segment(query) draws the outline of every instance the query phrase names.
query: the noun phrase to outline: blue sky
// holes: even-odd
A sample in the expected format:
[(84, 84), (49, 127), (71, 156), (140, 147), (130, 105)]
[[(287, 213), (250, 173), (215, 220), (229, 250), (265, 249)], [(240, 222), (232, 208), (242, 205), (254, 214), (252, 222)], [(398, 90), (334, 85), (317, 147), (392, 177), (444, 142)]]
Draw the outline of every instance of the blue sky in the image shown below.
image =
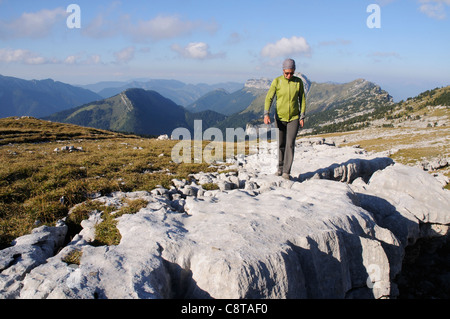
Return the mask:
[[(332, 81), (342, 83), (362, 78), (375, 82), (392, 95), (396, 101), (416, 95), (426, 90), (450, 85), (450, 0), (321, 0), (311, 1), (221, 0), (110, 1), (58, 0), (0, 0), (0, 74), (28, 79), (43, 79), (50, 78), (72, 84), (87, 84), (103, 81), (127, 80), (137, 78), (177, 79), (187, 83), (215, 83), (227, 81), (245, 82), (249, 78), (272, 78), (281, 74), (281, 63), (287, 57), (295, 58), (298, 70), (314, 82)], [(74, 17), (75, 11), (66, 9), (72, 4), (78, 5), (80, 15)], [(69, 28), (68, 19), (72, 22), (80, 21), (80, 28)], [(379, 11), (367, 10), (370, 4), (378, 5)], [(378, 27), (370, 28), (367, 20), (379, 23)]]

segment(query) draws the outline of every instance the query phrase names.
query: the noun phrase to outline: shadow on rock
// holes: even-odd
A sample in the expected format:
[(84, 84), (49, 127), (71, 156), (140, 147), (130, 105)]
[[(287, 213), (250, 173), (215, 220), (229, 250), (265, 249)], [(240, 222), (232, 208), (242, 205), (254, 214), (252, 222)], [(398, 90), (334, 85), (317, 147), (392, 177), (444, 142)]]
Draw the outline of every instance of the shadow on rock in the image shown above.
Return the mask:
[(394, 162), (391, 158), (385, 157), (379, 157), (372, 159), (351, 159), (343, 163), (335, 163), (328, 167), (319, 169), (315, 171), (300, 174), (295, 180), (302, 182), (311, 179), (325, 179), (350, 183), (360, 177), (367, 183), (372, 175), (378, 170), (382, 170), (389, 166), (394, 164)]

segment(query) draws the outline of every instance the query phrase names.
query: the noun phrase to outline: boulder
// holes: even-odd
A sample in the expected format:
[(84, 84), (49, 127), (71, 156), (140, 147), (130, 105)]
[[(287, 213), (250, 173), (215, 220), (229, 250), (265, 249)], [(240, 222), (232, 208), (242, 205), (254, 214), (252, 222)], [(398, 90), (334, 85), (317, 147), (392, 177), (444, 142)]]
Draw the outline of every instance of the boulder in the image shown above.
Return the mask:
[[(442, 188), (441, 184), (433, 176), (419, 168), (406, 166), (401, 164), (396, 164), (374, 173), (364, 191), (360, 196), (362, 206), (374, 213), (376, 219), (380, 226), (390, 228), (405, 247), (413, 243), (422, 236), (421, 232), (427, 232), (426, 237), (433, 235), (442, 236), (447, 234), (448, 225), (450, 225), (450, 200), (449, 191)], [(430, 232), (430, 228), (436, 230)]]
[(67, 227), (63, 222), (59, 222), (57, 226), (53, 227), (43, 226), (34, 229), (31, 234), (20, 237), (12, 242), (12, 246), (0, 251), (0, 298), (17, 298), (23, 286), (23, 280), (28, 273), (32, 271), (36, 267), (46, 262), (47, 258), (52, 257), (63, 244), (67, 231)]

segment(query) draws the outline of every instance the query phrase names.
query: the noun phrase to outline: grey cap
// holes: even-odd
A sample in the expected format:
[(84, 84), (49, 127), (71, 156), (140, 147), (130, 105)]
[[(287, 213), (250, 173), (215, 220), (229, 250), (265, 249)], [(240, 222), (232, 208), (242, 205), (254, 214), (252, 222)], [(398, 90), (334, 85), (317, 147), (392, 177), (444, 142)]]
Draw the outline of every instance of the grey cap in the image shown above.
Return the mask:
[(287, 69), (291, 69), (295, 70), (296, 69), (295, 62), (293, 59), (286, 59), (283, 63), (283, 70)]

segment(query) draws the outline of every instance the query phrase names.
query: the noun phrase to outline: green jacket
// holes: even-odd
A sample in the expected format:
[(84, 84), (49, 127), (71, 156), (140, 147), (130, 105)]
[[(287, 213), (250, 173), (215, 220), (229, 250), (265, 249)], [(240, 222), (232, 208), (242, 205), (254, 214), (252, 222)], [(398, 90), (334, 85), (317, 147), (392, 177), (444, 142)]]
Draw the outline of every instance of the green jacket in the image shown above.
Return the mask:
[(305, 118), (306, 102), (303, 81), (298, 77), (293, 76), (289, 81), (283, 75), (274, 79), (266, 96), (265, 103), (264, 114), (268, 115), (275, 95), (277, 96), (276, 103), (276, 109), (278, 117), (281, 121), (289, 122), (300, 118), (301, 119)]

